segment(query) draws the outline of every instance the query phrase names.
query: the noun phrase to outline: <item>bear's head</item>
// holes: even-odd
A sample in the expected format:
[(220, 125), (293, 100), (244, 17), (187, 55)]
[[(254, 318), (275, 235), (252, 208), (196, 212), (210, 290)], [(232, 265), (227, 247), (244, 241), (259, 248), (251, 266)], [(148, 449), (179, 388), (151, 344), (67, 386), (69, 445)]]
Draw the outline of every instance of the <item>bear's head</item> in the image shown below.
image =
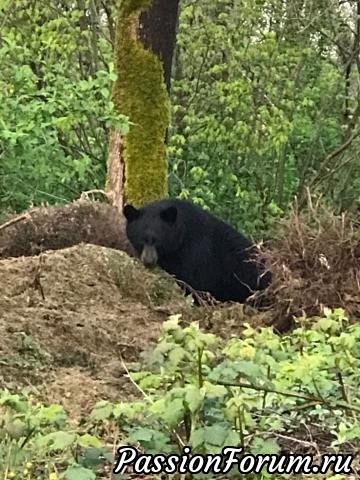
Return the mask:
[(166, 257), (175, 251), (178, 250), (183, 240), (184, 232), (184, 227), (180, 218), (177, 206), (166, 201), (164, 202), (160, 201), (143, 207), (138, 209), (131, 205), (125, 205), (122, 212), (127, 220), (126, 230), (127, 236), (132, 245), (135, 249), (144, 265), (148, 267), (153, 267), (158, 264), (159, 260)]

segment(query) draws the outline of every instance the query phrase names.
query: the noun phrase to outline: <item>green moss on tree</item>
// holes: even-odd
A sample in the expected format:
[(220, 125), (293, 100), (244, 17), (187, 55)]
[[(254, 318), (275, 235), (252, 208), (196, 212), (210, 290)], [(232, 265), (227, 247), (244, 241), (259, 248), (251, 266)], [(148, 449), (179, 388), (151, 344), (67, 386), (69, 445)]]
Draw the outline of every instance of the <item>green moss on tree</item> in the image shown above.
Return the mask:
[(152, 0), (122, 0), (121, 4), (120, 5), (120, 16), (126, 17), (133, 13), (139, 13), (149, 8), (152, 4)]
[(151, 6), (152, 0), (124, 0), (121, 6), (117, 28), (116, 59), (118, 77), (114, 87), (113, 97), (118, 110), (129, 117), (132, 123), (129, 134), (124, 138), (125, 186), (125, 197), (127, 202), (140, 206), (147, 202), (167, 196), (168, 189), (165, 135), (170, 119), (170, 105), (163, 75), (163, 69), (160, 59), (151, 51), (144, 48), (141, 42), (137, 37), (140, 13)]

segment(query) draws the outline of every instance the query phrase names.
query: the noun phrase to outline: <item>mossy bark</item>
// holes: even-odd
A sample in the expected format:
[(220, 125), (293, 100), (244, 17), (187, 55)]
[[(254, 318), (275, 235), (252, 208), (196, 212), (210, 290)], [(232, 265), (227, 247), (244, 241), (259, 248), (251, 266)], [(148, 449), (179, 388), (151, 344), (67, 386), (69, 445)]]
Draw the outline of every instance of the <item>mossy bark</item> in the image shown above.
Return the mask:
[(115, 52), (115, 59), (118, 78), (114, 85), (113, 96), (114, 102), (119, 112), (128, 116), (132, 124), (129, 133), (122, 140), (121, 159), (125, 167), (125, 181), (123, 194), (125, 201), (138, 207), (150, 201), (161, 198), (166, 197), (168, 193), (166, 148), (165, 143), (165, 137), (170, 118), (170, 102), (164, 79), (163, 65), (160, 58), (142, 42), (140, 33), (142, 26), (140, 18), (142, 13), (151, 8), (153, 0), (122, 0), (117, 25)]

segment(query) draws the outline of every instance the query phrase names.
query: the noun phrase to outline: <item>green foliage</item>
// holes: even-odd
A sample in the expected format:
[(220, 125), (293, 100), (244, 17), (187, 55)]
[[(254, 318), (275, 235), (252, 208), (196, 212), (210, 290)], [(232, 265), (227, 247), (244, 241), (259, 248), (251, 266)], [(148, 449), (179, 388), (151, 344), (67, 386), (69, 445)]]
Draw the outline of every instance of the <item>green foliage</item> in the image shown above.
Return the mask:
[[(202, 332), (195, 323), (183, 328), (179, 326), (180, 315), (172, 316), (163, 326), (161, 337), (154, 350), (146, 355), (143, 368), (130, 374), (142, 395), (139, 400), (114, 403), (103, 400), (96, 404), (90, 416), (82, 421), (77, 428), (71, 427), (61, 406), (36, 404), (31, 396), (14, 394), (5, 391), (0, 394), (0, 475), (4, 473), (20, 476), (25, 469), (30, 472), (27, 478), (74, 479), (93, 480), (101, 468), (114, 462), (113, 451), (104, 445), (139, 445), (148, 454), (181, 454), (184, 445), (190, 446), (193, 453), (219, 453), (224, 446), (243, 446), (246, 454), (275, 454), (287, 452), (297, 443), (304, 448), (304, 433), (311, 436), (320, 453), (333, 453), (356, 452), (360, 445), (360, 400), (358, 394), (360, 383), (360, 324), (351, 325), (341, 309), (333, 311), (326, 310), (323, 317), (311, 319), (301, 318), (292, 334), (280, 337), (269, 328), (255, 329), (247, 325), (241, 337), (224, 341), (211, 334)], [(275, 479), (272, 475), (263, 472), (252, 478)], [(116, 438), (109, 437), (114, 431)]]
[(360, 402), (357, 393), (360, 386), (360, 325), (351, 325), (341, 309), (334, 311), (326, 311), (323, 318), (299, 319), (297, 328), (291, 335), (280, 337), (269, 328), (254, 329), (248, 325), (241, 338), (234, 338), (225, 343), (213, 335), (201, 332), (195, 324), (182, 328), (178, 325), (179, 316), (174, 316), (164, 324), (160, 341), (146, 360), (147, 369), (130, 374), (144, 396), (142, 401), (116, 404), (101, 402), (96, 406), (91, 417), (96, 422), (114, 421), (125, 435), (127, 444), (140, 443), (146, 453), (181, 453), (182, 445), (189, 445), (195, 453), (219, 453), (224, 446), (244, 446), (247, 453), (278, 453), (284, 444), (283, 439), (301, 440), (303, 431), (310, 431), (321, 426), (322, 438), (327, 438), (326, 452), (341, 452), (342, 447), (352, 444), (355, 449), (360, 445)]
[(99, 18), (93, 18), (91, 7), (95, 2), (84, 2), (83, 7), (72, 2), (32, 4), (26, 0), (15, 0), (6, 10), (6, 16), (2, 22), (0, 52), (1, 69), (0, 76), (0, 210), (21, 210), (33, 203), (68, 201), (78, 197), (81, 191), (93, 188), (102, 188), (105, 182), (108, 129), (114, 125), (126, 130), (127, 118), (116, 114), (110, 98), (111, 83), (116, 79), (111, 61), (111, 47), (99, 30), (90, 31), (91, 21), (99, 23)]
[[(0, 393), (0, 478), (47, 478), (54, 480), (61, 478), (68, 480), (92, 480), (96, 478), (94, 469), (106, 460), (109, 460), (109, 452), (102, 447), (102, 442), (96, 437), (87, 433), (72, 430), (67, 421), (66, 414), (60, 405), (43, 406), (35, 403), (29, 396), (22, 396), (4, 391)], [(57, 472), (61, 472), (60, 478)]]
[[(337, 210), (357, 209), (360, 190), (360, 177), (358, 157), (359, 142), (356, 138), (340, 155), (331, 156), (340, 144), (357, 132), (360, 110), (357, 95), (359, 50), (352, 32), (356, 32), (352, 11), (357, 6), (348, 2), (220, 0), (185, 0), (181, 5), (172, 87), (172, 124), (169, 133), (169, 177), (171, 194), (194, 199), (251, 235), (269, 234), (292, 203), (295, 195), (303, 197), (307, 185), (323, 193)], [(120, 72), (126, 72), (131, 65), (141, 74), (121, 80), (131, 94), (116, 100), (132, 123), (132, 130), (126, 116), (116, 114), (111, 99), (112, 86), (116, 79), (112, 62), (115, 42), (115, 19), (118, 14), (116, 1), (36, 2), (16, 0), (1, 3), (0, 88), (0, 217), (10, 210), (21, 210), (32, 204), (62, 202), (77, 198), (82, 190), (104, 187), (109, 128), (115, 125), (125, 133), (130, 132), (128, 153), (135, 161), (129, 164), (127, 179), (133, 179), (133, 191), (148, 191), (149, 175), (144, 174), (142, 161), (152, 152), (155, 167), (149, 169), (156, 192), (133, 200), (138, 203), (164, 194), (166, 161), (161, 143), (168, 118), (168, 107), (164, 87), (159, 81), (162, 74), (160, 66), (137, 45), (120, 38)], [(148, 0), (131, 0), (120, 3), (126, 14), (147, 7)], [(145, 94), (135, 103), (129, 100), (144, 82), (160, 86), (149, 95)], [(154, 108), (158, 108), (157, 122), (153, 122)], [(163, 98), (161, 108), (153, 98)], [(141, 73), (152, 73), (147, 81)]]
[[(170, 154), (172, 167), (171, 176), (172, 191), (185, 197), (190, 196), (251, 234), (269, 230), (292, 202), (295, 194), (301, 195), (305, 187), (321, 170), (324, 157), (338, 147), (342, 139), (342, 133), (346, 127), (342, 116), (344, 101), (345, 81), (341, 61), (334, 60), (334, 33), (344, 28), (345, 14), (332, 2), (307, 2), (308, 8), (300, 2), (294, 15), (289, 14), (293, 2), (228, 0), (194, 2), (190, 0), (183, 3), (177, 40), (178, 52), (173, 84), (173, 119)], [(335, 193), (337, 182), (343, 183), (344, 172), (340, 169), (334, 180), (334, 189), (325, 184), (325, 193), (341, 204)], [(347, 181), (353, 187), (348, 199), (350, 204), (358, 198), (360, 191), (356, 176), (347, 177)], [(355, 158), (346, 165), (356, 168)], [(348, 186), (341, 192), (344, 198)]]

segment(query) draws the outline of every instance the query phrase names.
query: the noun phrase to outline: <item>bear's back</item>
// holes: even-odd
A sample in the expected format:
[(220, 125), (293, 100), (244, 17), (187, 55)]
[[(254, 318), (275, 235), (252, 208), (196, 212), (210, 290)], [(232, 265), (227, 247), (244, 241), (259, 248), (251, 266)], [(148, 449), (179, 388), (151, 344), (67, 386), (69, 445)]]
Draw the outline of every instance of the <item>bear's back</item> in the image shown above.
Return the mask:
[(159, 205), (159, 209), (169, 206), (176, 206), (178, 210), (179, 220), (183, 222), (186, 228), (185, 240), (190, 241), (208, 238), (214, 246), (218, 254), (225, 248), (226, 252), (232, 254), (241, 250), (251, 248), (252, 242), (230, 225), (214, 215), (192, 203), (184, 200), (174, 199), (165, 201), (164, 205)]
[(164, 200), (153, 204), (153, 208), (160, 210), (172, 206), (176, 206), (178, 213), (177, 221), (183, 225), (185, 233), (181, 246), (174, 254), (160, 262), (160, 266), (196, 290), (209, 291), (216, 299), (224, 301), (229, 300), (244, 301), (256, 286), (258, 282), (258, 270), (255, 264), (249, 261), (253, 250), (251, 242), (242, 234), (220, 219), (188, 201), (174, 199), (172, 200)]

